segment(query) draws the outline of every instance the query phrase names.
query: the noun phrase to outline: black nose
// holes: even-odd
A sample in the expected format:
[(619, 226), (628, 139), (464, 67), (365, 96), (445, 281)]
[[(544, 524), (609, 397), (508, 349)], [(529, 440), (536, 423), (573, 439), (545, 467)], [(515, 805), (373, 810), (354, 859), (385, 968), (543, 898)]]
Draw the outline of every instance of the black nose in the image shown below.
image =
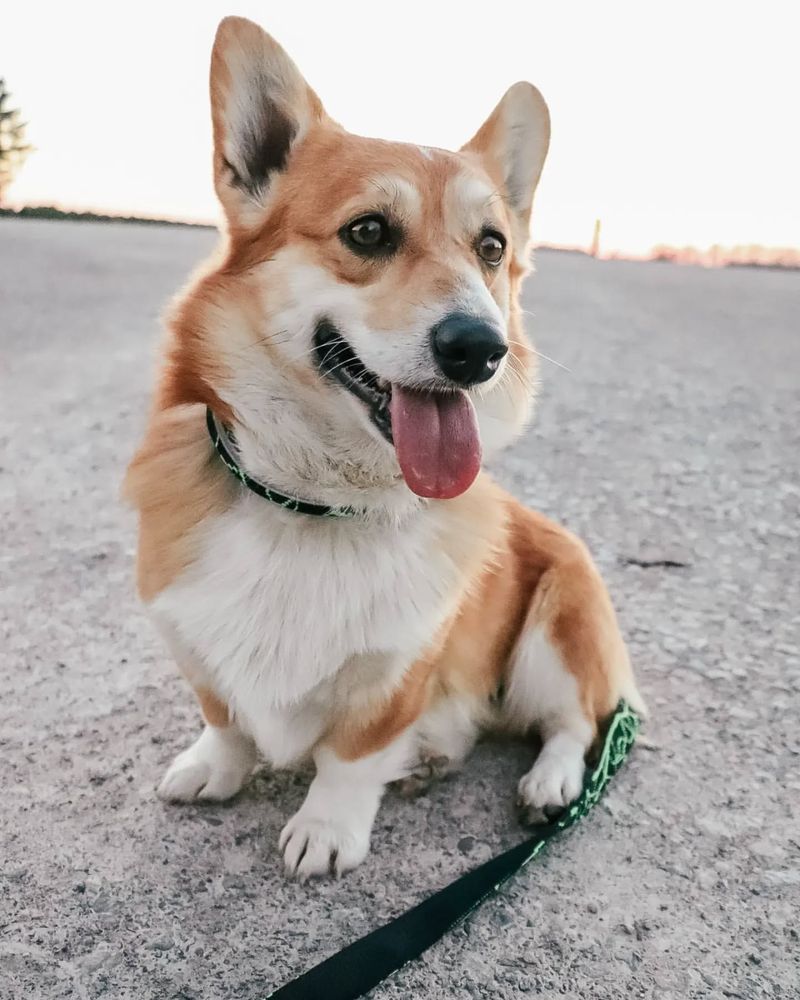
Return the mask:
[(442, 374), (459, 385), (466, 387), (487, 381), (496, 371), (508, 348), (497, 329), (484, 321), (464, 314), (455, 313), (448, 316), (432, 329), (431, 336), (434, 358)]

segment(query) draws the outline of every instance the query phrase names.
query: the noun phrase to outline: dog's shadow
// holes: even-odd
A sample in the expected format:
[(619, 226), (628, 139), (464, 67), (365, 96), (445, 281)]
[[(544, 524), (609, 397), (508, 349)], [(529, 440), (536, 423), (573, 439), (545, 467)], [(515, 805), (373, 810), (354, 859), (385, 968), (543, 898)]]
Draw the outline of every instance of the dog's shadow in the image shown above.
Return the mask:
[[(530, 767), (539, 748), (535, 743), (488, 738), (480, 742), (459, 769), (433, 781), (425, 791), (410, 798), (391, 787), (387, 790), (373, 828), (371, 852), (359, 871), (367, 873), (374, 865), (403, 868), (413, 861), (453, 875), (524, 838), (526, 831), (520, 823), (515, 806), (517, 782)], [(234, 844), (241, 847), (249, 843), (283, 867), (277, 847), (279, 833), (286, 821), (300, 808), (314, 773), (311, 764), (298, 769), (276, 771), (264, 764), (256, 770), (241, 792), (227, 803), (187, 807), (198, 820), (216, 825), (232, 826)]]

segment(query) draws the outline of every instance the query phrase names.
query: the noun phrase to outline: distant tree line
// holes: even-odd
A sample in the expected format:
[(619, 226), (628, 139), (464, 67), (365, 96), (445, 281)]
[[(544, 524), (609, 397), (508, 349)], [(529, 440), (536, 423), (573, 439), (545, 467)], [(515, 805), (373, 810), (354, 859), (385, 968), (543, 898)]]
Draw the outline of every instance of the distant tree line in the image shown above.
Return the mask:
[(32, 148), (25, 140), (26, 123), (21, 121), (19, 109), (9, 107), (10, 95), (4, 79), (0, 77), (0, 205), (2, 205), (6, 190), (29, 154)]
[(653, 248), (649, 259), (665, 262), (713, 267), (757, 267), (778, 270), (796, 270), (800, 268), (800, 249), (788, 247), (766, 247), (754, 244), (729, 247), (714, 245), (707, 249), (699, 249), (691, 246), (677, 247), (661, 244)]
[(5, 217), (97, 222), (112, 223), (127, 223), (143, 225), (179, 226), (184, 227), (211, 229), (216, 227), (199, 223), (129, 216), (115, 216), (91, 212), (64, 211), (53, 206), (26, 206), (16, 210), (0, 207), (0, 218)]

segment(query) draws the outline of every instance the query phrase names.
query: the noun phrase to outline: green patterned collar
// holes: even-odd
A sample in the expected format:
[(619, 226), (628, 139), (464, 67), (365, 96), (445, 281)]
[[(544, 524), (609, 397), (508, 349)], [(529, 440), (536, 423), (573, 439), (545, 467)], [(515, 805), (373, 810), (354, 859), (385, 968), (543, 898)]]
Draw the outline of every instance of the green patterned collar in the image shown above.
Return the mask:
[(226, 467), (241, 483), (258, 496), (273, 503), (286, 510), (311, 516), (339, 518), (355, 516), (362, 512), (357, 509), (349, 506), (330, 506), (317, 504), (288, 496), (259, 482), (248, 475), (239, 465), (235, 457), (236, 445), (232, 432), (218, 421), (211, 408), (207, 407), (206, 419), (208, 432), (217, 453)]

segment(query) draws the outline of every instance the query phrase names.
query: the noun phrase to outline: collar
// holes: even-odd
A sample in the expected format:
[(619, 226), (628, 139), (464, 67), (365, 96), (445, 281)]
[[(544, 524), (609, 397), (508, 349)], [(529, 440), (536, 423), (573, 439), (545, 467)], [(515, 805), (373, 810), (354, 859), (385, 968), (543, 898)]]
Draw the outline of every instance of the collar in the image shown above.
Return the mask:
[(237, 447), (232, 431), (218, 420), (210, 407), (207, 407), (206, 418), (208, 432), (215, 449), (225, 466), (241, 483), (258, 496), (287, 510), (312, 516), (341, 518), (355, 516), (361, 512), (357, 509), (349, 506), (333, 506), (321, 505), (288, 496), (252, 478), (239, 465), (235, 457)]

